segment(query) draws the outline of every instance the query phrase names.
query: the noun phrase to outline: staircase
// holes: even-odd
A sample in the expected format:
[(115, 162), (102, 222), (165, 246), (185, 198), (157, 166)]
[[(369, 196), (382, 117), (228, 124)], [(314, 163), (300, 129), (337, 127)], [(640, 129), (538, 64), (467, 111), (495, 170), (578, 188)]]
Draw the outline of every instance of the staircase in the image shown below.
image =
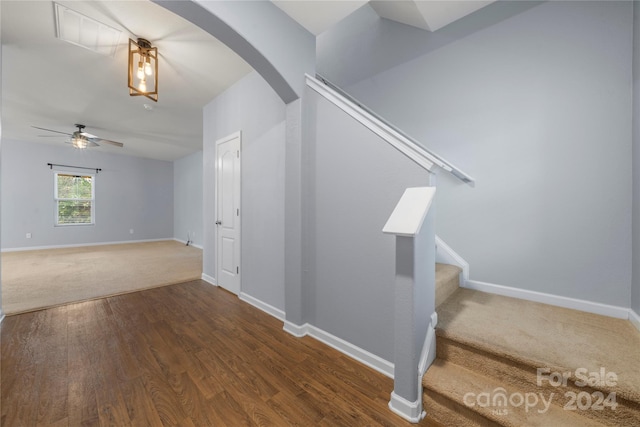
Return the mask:
[[(402, 262), (396, 262), (396, 282), (394, 288), (394, 387), (389, 404), (390, 409), (411, 422), (419, 422), (421, 414), (417, 367), (419, 372), (433, 360), (434, 308), (437, 313), (435, 361), (423, 377), (423, 406), (427, 414), (426, 425), (459, 426), (531, 426), (558, 427), (612, 425), (640, 427), (640, 334), (629, 322), (460, 288), (460, 268), (436, 263), (435, 301), (431, 271), (413, 268), (420, 262), (430, 266), (435, 255), (427, 249), (436, 234), (431, 210), (433, 191), (428, 198), (403, 195), (382, 232), (396, 236), (396, 257), (402, 254)], [(427, 171), (433, 174), (444, 171), (472, 186), (476, 183), (472, 177), (431, 151), (321, 76), (306, 76), (307, 86)], [(582, 376), (591, 377), (591, 384), (581, 384)]]
[[(431, 206), (434, 187), (407, 189), (389, 218), (382, 232), (396, 236), (396, 257), (402, 255), (402, 262), (396, 262), (396, 282), (394, 288), (394, 387), (389, 404), (391, 410), (411, 422), (419, 422), (421, 415), (418, 373), (436, 357), (423, 378), (423, 407), (427, 414), (426, 425), (459, 426), (531, 426), (558, 427), (611, 425), (640, 427), (640, 334), (628, 321), (611, 318), (459, 288), (461, 270), (451, 265), (436, 264), (435, 300), (432, 270), (413, 268), (421, 262), (430, 267), (436, 254), (430, 252), (430, 242), (435, 239), (435, 228)], [(472, 186), (476, 180), (449, 162), (432, 152), (321, 76), (306, 76), (307, 86), (430, 173), (444, 171)], [(428, 197), (415, 193), (428, 188), (430, 192)], [(435, 324), (436, 355), (432, 354)]]
[(456, 267), (438, 264), (436, 268), (436, 302), (439, 321), (436, 329), (437, 357), (423, 378), (423, 404), (429, 421), (446, 426), (541, 426), (547, 427), (584, 426), (640, 426), (640, 334), (628, 321), (464, 289), (458, 287), (460, 270)]

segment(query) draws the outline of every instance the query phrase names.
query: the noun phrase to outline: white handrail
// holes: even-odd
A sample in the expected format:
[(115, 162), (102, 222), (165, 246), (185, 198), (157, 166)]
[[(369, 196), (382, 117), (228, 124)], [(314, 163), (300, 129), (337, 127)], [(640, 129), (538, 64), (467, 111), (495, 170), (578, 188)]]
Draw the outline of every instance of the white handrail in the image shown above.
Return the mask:
[(417, 141), (396, 127), (332, 83), (320, 75), (315, 78), (307, 74), (306, 82), (309, 87), (330, 101), (357, 120), (411, 159), (429, 171), (434, 172), (434, 165), (450, 173), (471, 186), (475, 186), (475, 179), (454, 165), (435, 153), (422, 147)]

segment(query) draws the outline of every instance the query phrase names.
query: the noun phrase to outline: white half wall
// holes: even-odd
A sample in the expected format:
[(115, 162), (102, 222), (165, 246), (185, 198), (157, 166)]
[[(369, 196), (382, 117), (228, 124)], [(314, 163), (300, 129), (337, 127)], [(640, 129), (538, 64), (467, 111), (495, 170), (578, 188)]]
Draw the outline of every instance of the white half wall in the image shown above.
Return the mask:
[(242, 131), (242, 201), (241, 205), (242, 243), (241, 264), (242, 274), (241, 293), (278, 310), (284, 310), (284, 216), (285, 104), (257, 72), (252, 72), (216, 98), (204, 108), (204, 142), (203, 146), (204, 210), (203, 274), (215, 278), (215, 156), (215, 142), (237, 131)]
[[(173, 162), (161, 161), (101, 152), (97, 150), (76, 150), (69, 146), (58, 147), (53, 145), (9, 140), (3, 140), (1, 166), (1, 221), (2, 249), (8, 249), (163, 239), (173, 239)], [(54, 227), (55, 212), (54, 191), (54, 170), (78, 173), (91, 173), (93, 171), (55, 167), (52, 171), (46, 163), (101, 168), (95, 179), (95, 225)], [(31, 233), (31, 239), (26, 238), (26, 233)]]
[(308, 193), (308, 217), (305, 221), (309, 237), (303, 258), (309, 263), (305, 267), (309, 279), (305, 284), (305, 304), (308, 323), (385, 360), (393, 360), (394, 342), (394, 289), (396, 269), (395, 238), (381, 231), (406, 188), (427, 186), (430, 178), (428, 172), (346, 113), (309, 88), (305, 95), (313, 128), (313, 136), (306, 142), (309, 146)]

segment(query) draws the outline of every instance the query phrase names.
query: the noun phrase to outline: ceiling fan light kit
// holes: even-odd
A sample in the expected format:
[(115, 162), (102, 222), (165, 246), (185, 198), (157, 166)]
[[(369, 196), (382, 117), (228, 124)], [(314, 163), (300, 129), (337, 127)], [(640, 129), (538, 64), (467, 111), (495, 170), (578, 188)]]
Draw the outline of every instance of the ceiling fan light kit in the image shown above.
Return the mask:
[(71, 144), (74, 148), (81, 149), (85, 149), (91, 147), (98, 147), (102, 143), (118, 147), (123, 147), (123, 143), (102, 138), (88, 133), (84, 131), (86, 126), (82, 124), (75, 124), (77, 130), (72, 133), (63, 132), (56, 130), (33, 126), (31, 127), (41, 130), (70, 136), (70, 138), (67, 142)]
[[(80, 124), (74, 125), (79, 129), (73, 133), (70, 140), (71, 145), (75, 148), (80, 149), (85, 149), (90, 146), (92, 146), (88, 138), (83, 134), (85, 126)], [(93, 143), (93, 146), (97, 146), (97, 144)]]
[(83, 149), (87, 148), (88, 142), (86, 139), (81, 136), (77, 137), (73, 137), (71, 140), (71, 143), (74, 148)]
[(139, 37), (136, 41), (129, 39), (128, 72), (128, 84), (130, 96), (144, 96), (156, 102), (158, 99), (158, 76), (157, 47), (152, 47), (151, 43), (147, 40)]

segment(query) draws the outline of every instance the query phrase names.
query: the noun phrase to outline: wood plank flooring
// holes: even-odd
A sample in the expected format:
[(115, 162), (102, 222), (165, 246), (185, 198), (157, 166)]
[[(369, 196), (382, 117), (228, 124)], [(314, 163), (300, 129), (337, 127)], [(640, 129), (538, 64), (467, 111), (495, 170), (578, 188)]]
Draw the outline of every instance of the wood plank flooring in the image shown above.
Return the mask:
[(387, 404), (394, 385), (391, 380), (311, 338), (295, 338), (282, 330), (282, 322), (241, 301), (235, 296), (201, 281), (175, 285), (7, 317), (0, 326), (1, 356), (0, 422), (2, 426), (283, 426), (411, 426), (389, 411)]

